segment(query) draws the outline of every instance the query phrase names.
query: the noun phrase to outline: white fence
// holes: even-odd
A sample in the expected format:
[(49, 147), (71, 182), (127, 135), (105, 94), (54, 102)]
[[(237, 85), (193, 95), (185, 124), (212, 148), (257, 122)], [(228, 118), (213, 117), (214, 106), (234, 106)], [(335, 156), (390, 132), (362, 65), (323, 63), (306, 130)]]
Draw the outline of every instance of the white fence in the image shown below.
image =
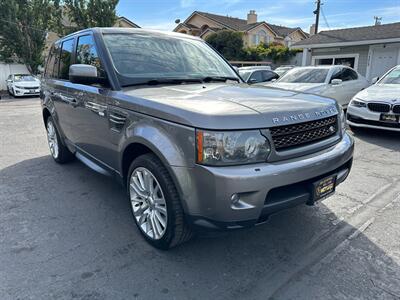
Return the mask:
[(0, 92), (1, 90), (5, 90), (7, 89), (6, 85), (6, 81), (7, 77), (11, 74), (25, 74), (29, 73), (29, 72), (26, 66), (22, 64), (11, 64), (1, 63), (0, 61)]

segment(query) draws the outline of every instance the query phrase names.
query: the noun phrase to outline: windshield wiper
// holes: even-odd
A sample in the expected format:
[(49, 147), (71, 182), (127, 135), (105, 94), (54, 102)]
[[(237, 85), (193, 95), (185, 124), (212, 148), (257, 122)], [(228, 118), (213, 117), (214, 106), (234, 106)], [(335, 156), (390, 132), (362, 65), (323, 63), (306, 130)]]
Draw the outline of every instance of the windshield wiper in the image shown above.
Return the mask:
[(214, 81), (221, 82), (225, 82), (229, 80), (236, 81), (239, 83), (240, 83), (240, 79), (236, 77), (222, 76), (207, 76), (203, 78), (202, 77), (202, 82), (206, 82), (205, 83)]
[(129, 86), (146, 85), (150, 85), (169, 84), (174, 84), (193, 83), (201, 83), (202, 81), (201, 79), (193, 78), (159, 78), (157, 79), (151, 79), (129, 84)]

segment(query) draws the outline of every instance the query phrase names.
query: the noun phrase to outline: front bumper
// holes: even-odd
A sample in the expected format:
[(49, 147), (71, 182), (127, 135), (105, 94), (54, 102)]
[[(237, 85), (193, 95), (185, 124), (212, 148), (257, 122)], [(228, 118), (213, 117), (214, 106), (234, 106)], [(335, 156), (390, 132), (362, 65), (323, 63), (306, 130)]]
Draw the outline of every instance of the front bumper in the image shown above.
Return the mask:
[(34, 89), (23, 89), (14, 87), (13, 92), (14, 90), (14, 96), (39, 96), (40, 94), (40, 88)]
[[(345, 134), (340, 142), (324, 150), (305, 156), (277, 162), (241, 166), (219, 167), (210, 167), (198, 165), (191, 169), (175, 167), (174, 171), (178, 178), (183, 205), (189, 221), (192, 225), (214, 229), (230, 229), (251, 226), (264, 221), (271, 214), (286, 208), (300, 204), (311, 202), (311, 192), (308, 188), (310, 183), (331, 174), (337, 174), (337, 185), (345, 180), (350, 171), (354, 147), (353, 139), (349, 135)], [(231, 198), (233, 194), (237, 194), (241, 197), (239, 203), (232, 204)]]
[(347, 112), (347, 124), (354, 127), (358, 127), (376, 129), (381, 129), (400, 132), (400, 123), (384, 122), (380, 121), (381, 113), (377, 112), (373, 112), (366, 108), (360, 108), (352, 106), (349, 106)]

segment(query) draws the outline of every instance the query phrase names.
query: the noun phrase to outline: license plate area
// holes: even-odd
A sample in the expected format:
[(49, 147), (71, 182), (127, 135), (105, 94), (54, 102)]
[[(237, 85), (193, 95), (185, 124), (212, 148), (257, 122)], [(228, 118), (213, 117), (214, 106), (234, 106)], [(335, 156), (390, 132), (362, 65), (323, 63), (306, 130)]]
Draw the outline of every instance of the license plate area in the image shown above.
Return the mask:
[(380, 117), (380, 121), (391, 123), (399, 123), (399, 120), (400, 116), (398, 115), (390, 114), (386, 114), (382, 113)]
[(313, 183), (313, 201), (317, 201), (326, 197), (334, 193), (335, 192), (336, 182), (336, 173), (335, 175), (331, 175), (317, 181)]

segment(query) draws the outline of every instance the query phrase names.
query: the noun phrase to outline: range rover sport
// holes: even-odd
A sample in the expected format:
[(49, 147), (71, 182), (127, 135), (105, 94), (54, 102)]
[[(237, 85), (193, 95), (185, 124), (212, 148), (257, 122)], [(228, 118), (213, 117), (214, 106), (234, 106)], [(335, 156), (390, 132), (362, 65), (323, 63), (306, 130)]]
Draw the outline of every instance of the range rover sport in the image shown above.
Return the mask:
[(286, 208), (301, 204), (312, 204), (333, 194), (336, 186), (345, 180), (351, 169), (353, 150), (353, 139), (345, 132), (345, 118), (342, 110), (334, 100), (311, 94), (245, 84), (228, 62), (201, 39), (183, 34), (158, 32), (139, 29), (107, 28), (93, 28), (71, 34), (54, 43), (50, 52), (42, 82), (41, 102), (50, 151), (55, 161), (62, 164), (76, 157), (95, 171), (117, 178), (126, 188), (135, 222), (144, 238), (155, 247), (167, 249), (188, 240), (196, 229), (231, 229), (247, 227), (265, 222), (270, 215)]

